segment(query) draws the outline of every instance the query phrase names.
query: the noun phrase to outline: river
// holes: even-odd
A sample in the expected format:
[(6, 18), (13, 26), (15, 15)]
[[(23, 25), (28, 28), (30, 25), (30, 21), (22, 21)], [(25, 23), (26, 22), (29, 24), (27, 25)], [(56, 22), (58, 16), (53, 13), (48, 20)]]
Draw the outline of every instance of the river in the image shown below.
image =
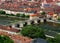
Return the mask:
[(10, 17), (4, 16), (0, 16), (0, 25), (6, 25), (16, 22), (20, 21), (24, 21), (25, 19), (18, 18)]
[(45, 34), (52, 36), (56, 36), (57, 33), (60, 33), (60, 24), (49, 22), (45, 22), (47, 23), (40, 23), (38, 26), (42, 29), (44, 30)]

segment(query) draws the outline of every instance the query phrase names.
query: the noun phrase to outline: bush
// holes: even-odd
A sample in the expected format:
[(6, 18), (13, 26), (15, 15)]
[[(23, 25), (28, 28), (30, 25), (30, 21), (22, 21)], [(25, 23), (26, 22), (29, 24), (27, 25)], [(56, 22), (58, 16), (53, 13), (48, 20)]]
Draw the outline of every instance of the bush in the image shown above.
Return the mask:
[(16, 17), (20, 17), (20, 14), (18, 13), (17, 12)]
[(60, 43), (60, 35), (56, 35), (55, 38), (47, 38), (47, 40), (51, 43)]
[(56, 35), (54, 39), (55, 41), (55, 43), (60, 43), (60, 35)]
[(8, 16), (11, 14), (6, 14)]
[(5, 15), (9, 15), (11, 14), (7, 14)]
[(58, 17), (58, 20), (60, 20), (60, 17)]
[(0, 35), (0, 43), (14, 43), (14, 41), (7, 36), (3, 35)]
[(24, 37), (25, 36), (33, 38), (44, 38), (45, 39), (46, 38), (43, 30), (35, 26), (31, 25), (30, 26), (26, 26), (22, 28), (21, 33)]
[(51, 42), (49, 43), (54, 43), (54, 39), (52, 38), (47, 38), (47, 41)]
[(16, 16), (14, 14), (10, 14), (12, 16)]
[(24, 18), (25, 16), (25, 14), (19, 14), (21, 15), (19, 16)]
[(6, 14), (6, 16), (16, 16), (13, 14)]
[(6, 14), (6, 12), (1, 10), (0, 9), (0, 14)]
[(47, 13), (43, 12), (40, 14), (44, 15)]

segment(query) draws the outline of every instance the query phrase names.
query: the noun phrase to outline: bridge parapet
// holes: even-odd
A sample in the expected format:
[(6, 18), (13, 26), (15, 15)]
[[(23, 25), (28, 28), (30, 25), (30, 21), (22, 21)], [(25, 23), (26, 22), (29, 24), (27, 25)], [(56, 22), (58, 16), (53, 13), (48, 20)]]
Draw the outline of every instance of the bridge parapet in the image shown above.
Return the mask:
[(9, 25), (13, 28), (17, 28), (15, 27), (20, 28), (21, 28), (27, 25), (35, 24), (39, 24), (41, 21), (43, 24), (44, 20), (45, 19), (41, 19), (40, 17), (40, 19), (28, 20), (20, 22), (13, 24)]

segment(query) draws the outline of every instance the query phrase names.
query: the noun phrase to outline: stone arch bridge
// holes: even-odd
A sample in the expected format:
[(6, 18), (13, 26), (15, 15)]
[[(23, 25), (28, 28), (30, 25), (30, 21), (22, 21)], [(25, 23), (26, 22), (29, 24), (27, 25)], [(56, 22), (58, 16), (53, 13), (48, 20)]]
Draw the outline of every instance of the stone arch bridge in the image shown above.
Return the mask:
[(7, 25), (11, 28), (20, 29), (25, 26), (27, 25), (38, 24), (42, 22), (46, 22), (46, 19), (36, 19), (32, 20), (28, 20), (19, 22), (13, 23), (9, 25)]

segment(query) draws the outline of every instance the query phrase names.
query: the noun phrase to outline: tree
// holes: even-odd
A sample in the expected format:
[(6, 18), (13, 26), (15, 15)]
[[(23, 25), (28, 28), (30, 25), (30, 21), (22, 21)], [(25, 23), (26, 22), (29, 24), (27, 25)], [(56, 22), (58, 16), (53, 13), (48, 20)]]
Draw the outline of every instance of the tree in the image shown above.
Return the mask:
[(28, 18), (31, 16), (27, 15), (24, 17)]
[(47, 40), (51, 43), (60, 43), (60, 35), (56, 35), (55, 38), (48, 38)]
[(7, 36), (5, 35), (0, 35), (0, 43), (14, 43), (14, 41)]
[(60, 43), (60, 35), (56, 35), (54, 39), (55, 41), (55, 43)]
[(44, 38), (45, 39), (46, 38), (43, 30), (36, 26), (30, 25), (28, 26), (26, 26), (22, 28), (21, 33), (24, 37), (25, 36), (33, 38)]
[(12, 16), (16, 16), (14, 14), (10, 14)]
[(20, 17), (20, 14), (18, 13), (17, 12), (16, 17)]
[(49, 43), (54, 43), (54, 38), (51, 38), (47, 37), (47, 41), (51, 42)]
[(1, 10), (0, 9), (0, 14), (6, 14), (6, 12)]
[(43, 12), (40, 14), (44, 15), (47, 13)]
[(13, 14), (6, 14), (6, 16), (16, 16)]
[(9, 15), (11, 14), (7, 14), (5, 15)]
[(25, 14), (20, 14), (20, 17), (25, 17)]
[(7, 18), (10, 14), (5, 14)]

